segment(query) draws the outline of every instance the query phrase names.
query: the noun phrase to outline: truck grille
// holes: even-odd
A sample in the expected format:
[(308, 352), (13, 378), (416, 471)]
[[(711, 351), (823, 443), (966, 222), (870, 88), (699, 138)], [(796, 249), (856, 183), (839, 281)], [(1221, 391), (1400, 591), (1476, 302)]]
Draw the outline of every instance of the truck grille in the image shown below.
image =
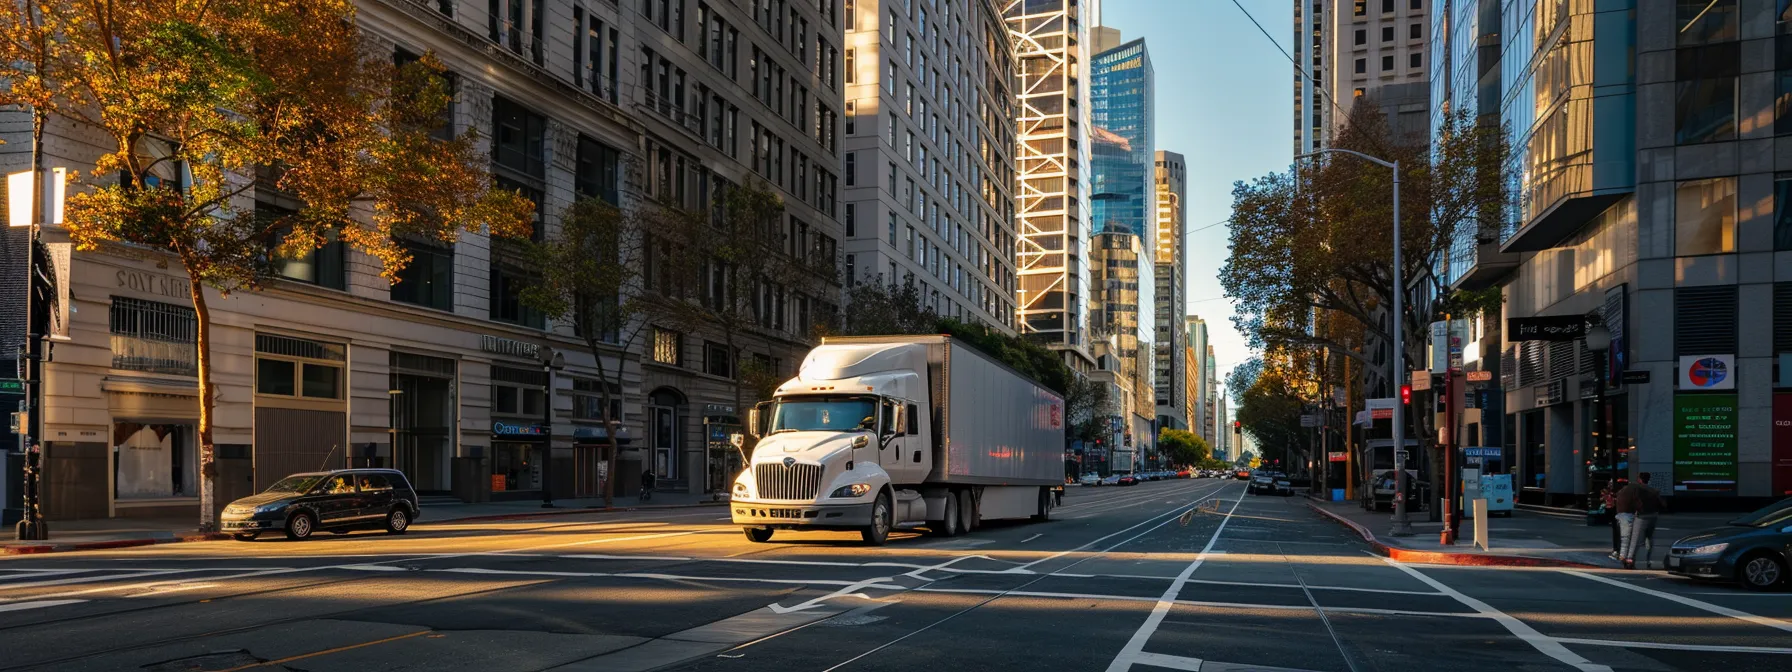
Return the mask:
[(816, 497), (820, 485), (822, 470), (820, 465), (799, 463), (790, 465), (778, 464), (760, 464), (755, 466), (755, 475), (758, 497), (764, 499), (811, 500)]

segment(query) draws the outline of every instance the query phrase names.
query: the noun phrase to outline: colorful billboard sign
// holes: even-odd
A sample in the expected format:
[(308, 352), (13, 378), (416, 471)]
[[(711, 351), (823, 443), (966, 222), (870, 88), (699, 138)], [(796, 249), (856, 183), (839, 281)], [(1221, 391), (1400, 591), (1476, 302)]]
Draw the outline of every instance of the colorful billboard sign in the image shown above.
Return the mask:
[(1705, 493), (1734, 494), (1738, 472), (1737, 451), (1737, 394), (1680, 394), (1675, 396), (1675, 425), (1673, 490), (1678, 493), (1699, 492)]
[(1724, 355), (1705, 355), (1683, 356), (1679, 358), (1679, 371), (1677, 388), (1681, 390), (1735, 390), (1735, 376), (1734, 355)]

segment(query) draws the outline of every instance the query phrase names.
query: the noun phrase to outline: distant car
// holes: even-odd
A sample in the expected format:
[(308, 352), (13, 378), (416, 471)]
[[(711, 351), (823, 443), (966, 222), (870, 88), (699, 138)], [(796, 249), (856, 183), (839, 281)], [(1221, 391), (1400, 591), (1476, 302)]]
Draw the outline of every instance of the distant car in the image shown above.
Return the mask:
[(1260, 473), (1251, 477), (1247, 485), (1247, 494), (1253, 494), (1260, 495), (1273, 493), (1275, 488), (1274, 477), (1266, 473)]
[(1251, 471), (1241, 469), (1234, 472), (1234, 479), (1243, 481), (1251, 479)]
[(1791, 581), (1788, 570), (1792, 557), (1792, 498), (1788, 498), (1730, 521), (1725, 526), (1704, 530), (1681, 538), (1673, 543), (1666, 559), (1667, 572), (1675, 575), (1695, 578), (1735, 580), (1746, 588), (1765, 591), (1785, 588)]
[(1119, 476), (1115, 484), (1118, 485), (1125, 486), (1138, 485), (1141, 481), (1137, 474), (1124, 474)]
[(1101, 485), (1102, 478), (1097, 474), (1090, 473), (1079, 476), (1078, 481), (1079, 485), (1086, 486), (1096, 486)]
[(1193, 472), (1188, 469), (1182, 469), (1177, 472), (1176, 477), (1182, 479), (1186, 479), (1193, 478)]
[(1118, 485), (1121, 478), (1122, 478), (1122, 474), (1112, 474), (1100, 480), (1100, 485)]
[(346, 469), (330, 471), (294, 474), (275, 483), (262, 493), (234, 501), (224, 509), (220, 518), (222, 529), (240, 541), (251, 541), (264, 532), (283, 531), (289, 539), (302, 541), (321, 529), (340, 534), (357, 529), (383, 529), (392, 534), (402, 534), (420, 514), (417, 494), (402, 472), (391, 469)]
[(1291, 496), (1293, 493), (1293, 488), (1290, 480), (1284, 475), (1273, 475), (1273, 493), (1285, 496)]

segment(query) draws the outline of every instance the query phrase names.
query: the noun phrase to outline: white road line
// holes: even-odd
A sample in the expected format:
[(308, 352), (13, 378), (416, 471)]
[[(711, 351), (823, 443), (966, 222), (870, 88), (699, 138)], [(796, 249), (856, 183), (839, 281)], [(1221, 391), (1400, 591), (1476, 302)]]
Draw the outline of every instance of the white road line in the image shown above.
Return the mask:
[[(0, 588), (6, 587), (5, 581), (21, 579), (28, 579), (49, 576), (56, 576), (86, 572), (97, 571), (90, 569), (68, 569), (60, 570), (51, 569), (47, 570), (0, 570), (11, 573), (0, 575)], [(106, 571), (121, 571), (114, 569), (109, 569)], [(126, 571), (136, 571), (134, 570), (122, 570)]]
[[(1424, 596), (1443, 596), (1436, 591), (1423, 591), (1316, 585), (1308, 584), (1307, 588), (1313, 590), (1324, 590)], [(1171, 576), (1120, 574), (1079, 573), (1056, 572), (1050, 576), (1073, 578), (1110, 578), (1165, 581), (1173, 581), (1177, 577)], [(1190, 579), (1186, 583), (1214, 585), (1295, 589), (1302, 588), (1296, 584)], [(1222, 551), (1214, 551), (1210, 556), (1224, 555)]]
[(1792, 624), (1782, 620), (1769, 618), (1664, 591), (1660, 591), (1639, 586), (1627, 582), (1572, 570), (1561, 570), (1563, 573), (1623, 588), (1675, 602), (1713, 613), (1722, 615), (1787, 632), (1792, 632)]
[(1611, 668), (1590, 661), (1568, 649), (1555, 639), (1542, 634), (1527, 624), (1477, 599), (1467, 596), (1412, 568), (1388, 558), (1381, 558), (1384, 562), (1448, 595), (1465, 605), (1495, 620), (1515, 636), (1547, 655), (1584, 672), (1611, 672)]
[(58, 606), (86, 602), (86, 600), (74, 599), (61, 599), (59, 600), (44, 600), (4, 604), (0, 604), (0, 612), (21, 611), (25, 610)]
[(1043, 536), (1043, 533), (1037, 533), (1019, 542), (1023, 544)]
[(1134, 663), (1190, 672), (1198, 672), (1201, 668), (1204, 661), (1200, 659), (1166, 654), (1160, 654), (1148, 652), (1140, 652), (1134, 656)]
[[(1144, 647), (1160, 625), (1177, 599), (1182, 588), (1195, 571), (1204, 561), (1217, 542), (1238, 507), (1243, 501), (1242, 497), (1236, 500), (1201, 552), (1177, 577), (1158, 600), (1151, 613), (1108, 667), (1108, 672), (1127, 672), (1135, 663), (1142, 662), (1138, 656), (1144, 652)], [(1195, 659), (1198, 670), (1199, 659)]]
[(1792, 654), (1792, 648), (1687, 644), (1683, 643), (1624, 641), (1576, 638), (1556, 638), (1560, 643), (1569, 644), (1630, 648), (1703, 651), (1708, 652), (1783, 654)]
[[(642, 572), (579, 572), (536, 570), (508, 570), (484, 568), (444, 568), (424, 571), (437, 573), (518, 576), (533, 576), (567, 578), (635, 578), (674, 581), (703, 581), (761, 583), (796, 585), (818, 585), (851, 587), (881, 587), (885, 586), (840, 580), (777, 579), (740, 577), (721, 577)], [(360, 566), (346, 569), (365, 569)], [(898, 590), (900, 586), (888, 586)]]
[[(1203, 502), (1216, 496), (1225, 489), (1225, 483), (1208, 494), (1187, 504), (1180, 506), (1136, 524), (1065, 551), (1058, 552), (1008, 570), (1011, 573), (1027, 573), (1030, 567), (1093, 547), (1108, 539), (1112, 538), (1146, 525), (1152, 525), (1144, 532), (1146, 533), (1181, 514), (1198, 506)], [(1143, 532), (1109, 547), (1108, 551), (1143, 535)]]
[(92, 583), (110, 580), (127, 580), (150, 576), (178, 573), (188, 573), (206, 570), (196, 569), (163, 569), (159, 570), (135, 570), (125, 574), (111, 574), (19, 583), (10, 583), (0, 584), (0, 590), (5, 590), (85, 583)]

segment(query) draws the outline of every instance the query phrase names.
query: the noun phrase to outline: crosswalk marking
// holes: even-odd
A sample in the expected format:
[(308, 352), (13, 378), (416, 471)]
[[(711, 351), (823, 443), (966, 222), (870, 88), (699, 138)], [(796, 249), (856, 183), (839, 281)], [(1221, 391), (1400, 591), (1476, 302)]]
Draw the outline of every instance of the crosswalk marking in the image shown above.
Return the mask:
[(61, 599), (57, 600), (44, 600), (12, 603), (8, 604), (0, 604), (0, 612), (22, 611), (25, 610), (58, 606), (85, 602), (88, 600), (74, 599)]

